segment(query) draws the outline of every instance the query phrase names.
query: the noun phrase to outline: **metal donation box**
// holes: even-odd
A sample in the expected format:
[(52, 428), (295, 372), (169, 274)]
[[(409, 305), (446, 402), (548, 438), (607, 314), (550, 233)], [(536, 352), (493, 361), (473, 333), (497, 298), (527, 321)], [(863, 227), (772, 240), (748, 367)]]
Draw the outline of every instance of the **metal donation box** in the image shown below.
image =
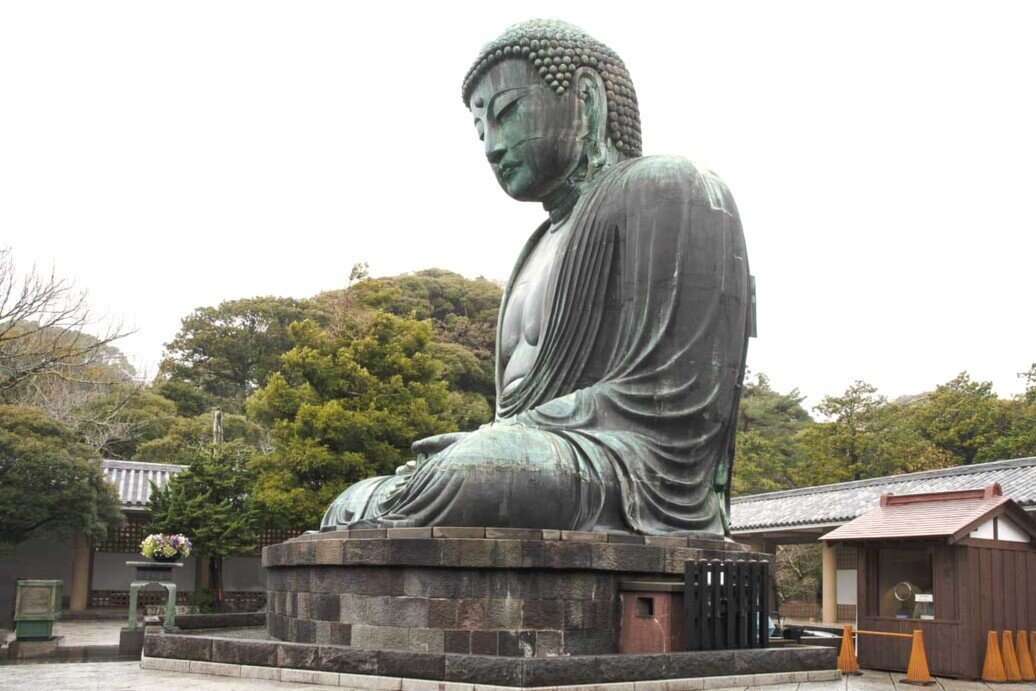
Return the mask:
[(17, 585), (15, 612), (14, 618), (16, 638), (20, 640), (31, 639), (48, 639), (52, 637), (53, 623), (60, 616), (61, 602), (61, 591), (63, 580), (18, 580)]

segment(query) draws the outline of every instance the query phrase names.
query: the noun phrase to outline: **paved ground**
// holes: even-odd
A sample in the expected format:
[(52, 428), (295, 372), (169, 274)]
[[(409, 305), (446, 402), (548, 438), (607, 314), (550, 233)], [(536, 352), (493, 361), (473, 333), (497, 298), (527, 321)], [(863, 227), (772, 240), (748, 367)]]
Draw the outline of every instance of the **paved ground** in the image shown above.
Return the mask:
[[(61, 646), (77, 646), (118, 645), (121, 628), (127, 624), (124, 620), (76, 620), (64, 621), (60, 620), (55, 622), (54, 635), (65, 637), (61, 642)], [(14, 632), (12, 631), (8, 634), (7, 639), (14, 639)]]
[[(34, 690), (95, 689), (99, 690), (152, 689), (156, 691), (168, 691), (172, 689), (306, 689), (316, 691), (322, 687), (309, 685), (197, 675), (188, 675), (140, 669), (138, 662), (119, 662), (115, 663), (51, 664), (0, 666), (0, 689), (7, 691)], [(778, 686), (758, 687), (769, 691), (914, 691), (917, 687), (902, 686), (897, 683), (901, 675), (867, 671), (864, 676), (847, 678), (841, 681), (792, 684)], [(928, 688), (934, 691), (1036, 691), (1036, 685), (1028, 684), (989, 685), (978, 682), (964, 682), (940, 679), (937, 686)]]

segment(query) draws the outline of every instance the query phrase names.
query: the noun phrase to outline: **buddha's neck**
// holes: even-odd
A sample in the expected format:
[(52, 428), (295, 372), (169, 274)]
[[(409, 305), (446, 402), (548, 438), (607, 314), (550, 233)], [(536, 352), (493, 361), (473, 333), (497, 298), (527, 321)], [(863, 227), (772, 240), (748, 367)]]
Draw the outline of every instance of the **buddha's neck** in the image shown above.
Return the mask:
[(549, 193), (543, 200), (543, 207), (548, 212), (551, 223), (556, 225), (566, 218), (572, 210), (583, 193), (591, 188), (600, 175), (608, 166), (607, 164), (599, 167), (591, 166), (584, 159), (583, 164), (563, 183)]

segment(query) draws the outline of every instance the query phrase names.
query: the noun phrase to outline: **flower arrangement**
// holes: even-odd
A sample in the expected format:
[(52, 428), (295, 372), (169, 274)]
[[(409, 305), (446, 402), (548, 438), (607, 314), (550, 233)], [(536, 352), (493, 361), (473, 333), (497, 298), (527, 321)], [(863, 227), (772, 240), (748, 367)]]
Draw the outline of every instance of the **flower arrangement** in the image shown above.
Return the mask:
[(159, 534), (150, 534), (141, 543), (141, 555), (158, 561), (175, 561), (180, 558), (186, 558), (191, 552), (191, 541), (182, 534), (169, 535)]

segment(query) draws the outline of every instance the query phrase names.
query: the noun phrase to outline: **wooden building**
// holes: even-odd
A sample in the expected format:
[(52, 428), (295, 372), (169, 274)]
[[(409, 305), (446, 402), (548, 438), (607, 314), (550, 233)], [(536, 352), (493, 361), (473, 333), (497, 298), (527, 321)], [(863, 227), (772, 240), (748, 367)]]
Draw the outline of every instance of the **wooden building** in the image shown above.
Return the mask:
[[(921, 628), (932, 674), (975, 679), (981, 675), (988, 630), (1036, 631), (1036, 520), (1003, 492), (997, 483), (981, 489), (902, 495), (883, 494), (877, 508), (821, 537), (826, 544), (854, 547), (857, 553), (857, 629), (905, 633)], [(861, 666), (880, 669), (906, 670), (910, 648), (908, 639), (861, 635), (858, 639), (858, 658)]]

